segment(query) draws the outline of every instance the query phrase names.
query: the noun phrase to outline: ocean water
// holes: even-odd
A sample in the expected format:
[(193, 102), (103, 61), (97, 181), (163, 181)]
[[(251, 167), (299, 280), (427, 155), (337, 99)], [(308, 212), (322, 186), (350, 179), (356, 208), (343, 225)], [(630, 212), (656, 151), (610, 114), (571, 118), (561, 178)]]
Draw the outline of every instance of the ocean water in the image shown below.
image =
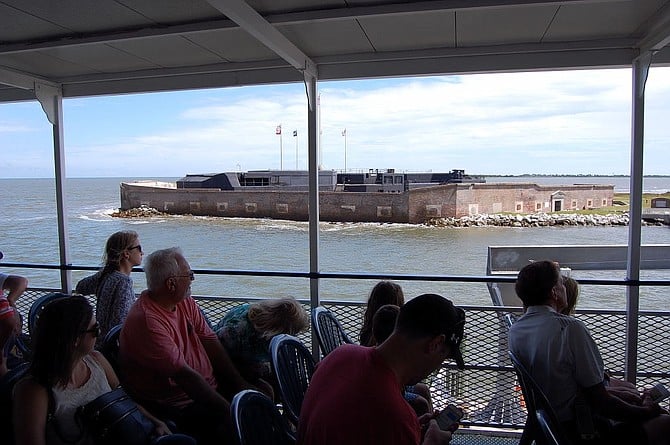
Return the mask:
[[(68, 179), (66, 185), (71, 263), (76, 266), (100, 266), (106, 237), (117, 230), (134, 230), (138, 232), (145, 252), (172, 246), (181, 246), (193, 269), (255, 270), (306, 272), (309, 268), (308, 223), (259, 219), (176, 216), (139, 219), (121, 219), (110, 216), (119, 207), (119, 183), (125, 178), (102, 178), (98, 179)], [(320, 223), (320, 267), (322, 272), (437, 275), (485, 275), (487, 250), (489, 245), (627, 244), (628, 227), (468, 228), (440, 228), (416, 225), (363, 223)], [(52, 179), (0, 179), (3, 210), (0, 214), (0, 249), (5, 255), (3, 262), (22, 263), (58, 264), (59, 260), (54, 184)], [(309, 297), (309, 280), (300, 278), (291, 278), (206, 275), (198, 274), (192, 292), (199, 295), (252, 296), (266, 297), (281, 296)], [(399, 281), (408, 297), (425, 292), (436, 292), (452, 298), (459, 304), (490, 305), (491, 301), (485, 284)], [(331, 279), (321, 281), (320, 293), (323, 299), (364, 300), (376, 280)], [(583, 286), (580, 307), (625, 308), (625, 290), (617, 287)], [(10, 271), (28, 276), (32, 287), (59, 287), (59, 275), (56, 271), (33, 269), (11, 269)], [(641, 306), (645, 308), (668, 309), (668, 288), (642, 288)], [(670, 227), (643, 227), (642, 243), (670, 243)], [(574, 271), (574, 278), (624, 278), (624, 271), (594, 272)], [(647, 178), (644, 190), (659, 191), (670, 190), (670, 178)], [(548, 183), (585, 183), (587, 178), (537, 178)], [(643, 278), (670, 279), (670, 271), (643, 271)], [(628, 187), (627, 178), (599, 178), (624, 190)], [(143, 273), (133, 273), (136, 291), (141, 291), (145, 284)], [(72, 273), (75, 281), (91, 272), (76, 271)], [(502, 178), (489, 178), (490, 183)]]

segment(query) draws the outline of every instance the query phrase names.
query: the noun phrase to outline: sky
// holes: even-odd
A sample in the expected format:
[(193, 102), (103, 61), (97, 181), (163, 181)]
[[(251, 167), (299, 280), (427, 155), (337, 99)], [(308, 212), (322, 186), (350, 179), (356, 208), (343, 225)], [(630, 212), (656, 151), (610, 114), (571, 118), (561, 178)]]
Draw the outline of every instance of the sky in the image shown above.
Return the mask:
[[(348, 171), (393, 168), (399, 171), (447, 171), (460, 168), (471, 174), (628, 174), (630, 169), (631, 97), (631, 69), (487, 74), (329, 82), (320, 82), (322, 168)], [(307, 168), (307, 103), (303, 84), (274, 85), (71, 99), (64, 99), (64, 128), (67, 177), (179, 177), (189, 174), (231, 171)], [(54, 177), (52, 129), (37, 102), (0, 104), (0, 178)], [(670, 67), (652, 67), (646, 87), (644, 174), (670, 174)], [(281, 137), (275, 133), (278, 124), (282, 127)]]

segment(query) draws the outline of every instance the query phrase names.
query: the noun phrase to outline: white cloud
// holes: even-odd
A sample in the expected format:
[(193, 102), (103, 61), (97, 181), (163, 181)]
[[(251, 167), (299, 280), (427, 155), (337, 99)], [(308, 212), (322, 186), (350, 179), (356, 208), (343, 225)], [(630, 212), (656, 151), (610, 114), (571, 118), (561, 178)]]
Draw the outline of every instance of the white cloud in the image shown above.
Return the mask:
[[(394, 168), (404, 170), (447, 170), (461, 167), (472, 173), (486, 174), (505, 173), (627, 173), (629, 169), (631, 70), (603, 70), (456, 76), (414, 79), (347, 82), (325, 82), (320, 85), (323, 167), (339, 169), (344, 168), (344, 127), (347, 131), (347, 168)], [(175, 93), (166, 98), (158, 94), (135, 98), (124, 114), (115, 116), (116, 131), (109, 131), (105, 118), (88, 119), (111, 98), (95, 98), (73, 104), (81, 118), (66, 122), (66, 150), (69, 176), (180, 176), (187, 173), (274, 168), (279, 168), (280, 139), (284, 168), (295, 168), (297, 143), (299, 168), (306, 168), (307, 106), (302, 84)], [(669, 174), (666, 156), (670, 135), (667, 124), (670, 105), (670, 68), (652, 68), (647, 88), (646, 145), (647, 174)], [(6, 145), (2, 129), (9, 121), (0, 117), (0, 144)], [(123, 106), (123, 98), (115, 97), (113, 107)], [(276, 125), (282, 124), (283, 137), (275, 135)], [(19, 124), (25, 128), (34, 127), (29, 119)], [(298, 139), (291, 135), (298, 130)]]

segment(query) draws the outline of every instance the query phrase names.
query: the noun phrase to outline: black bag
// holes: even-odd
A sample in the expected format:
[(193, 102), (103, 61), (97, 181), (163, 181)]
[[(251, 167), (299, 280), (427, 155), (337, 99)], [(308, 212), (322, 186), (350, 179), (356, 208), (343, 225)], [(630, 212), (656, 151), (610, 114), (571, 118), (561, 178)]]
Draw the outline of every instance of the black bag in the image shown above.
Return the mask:
[(98, 444), (119, 445), (148, 445), (153, 437), (154, 424), (139, 410), (137, 404), (127, 394), (123, 388), (118, 387), (115, 389), (102, 395), (78, 409), (77, 415), (85, 429), (89, 432)]

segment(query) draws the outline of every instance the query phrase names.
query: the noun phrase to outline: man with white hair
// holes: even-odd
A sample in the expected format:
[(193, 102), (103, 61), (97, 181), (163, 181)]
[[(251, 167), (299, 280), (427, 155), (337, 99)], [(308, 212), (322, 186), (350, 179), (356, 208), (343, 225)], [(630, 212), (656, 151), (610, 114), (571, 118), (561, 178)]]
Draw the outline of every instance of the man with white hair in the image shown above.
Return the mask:
[(229, 399), (238, 391), (252, 387), (241, 377), (215, 334), (209, 326), (197, 304), (191, 296), (191, 283), (195, 277), (180, 249), (175, 247), (154, 252), (145, 259), (145, 271), (148, 289), (143, 292), (132, 307), (124, 323), (120, 338), (120, 353), (121, 375), (125, 385), (134, 396), (158, 416), (174, 420), (180, 430), (192, 435), (202, 444), (225, 443), (233, 438)]

